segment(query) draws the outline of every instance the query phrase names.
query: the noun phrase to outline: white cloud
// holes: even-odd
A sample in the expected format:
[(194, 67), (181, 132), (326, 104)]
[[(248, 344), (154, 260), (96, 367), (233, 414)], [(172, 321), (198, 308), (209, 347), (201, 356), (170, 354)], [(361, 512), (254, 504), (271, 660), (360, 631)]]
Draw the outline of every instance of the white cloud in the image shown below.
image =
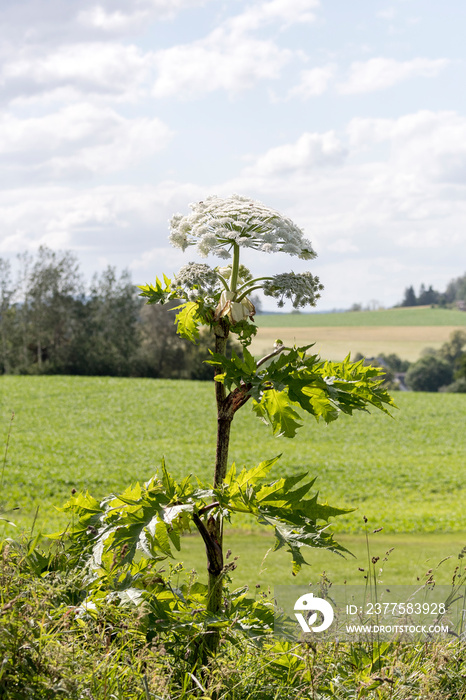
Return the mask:
[(238, 93), (251, 88), (260, 80), (272, 80), (280, 77), (283, 68), (297, 52), (290, 49), (284, 49), (271, 39), (260, 39), (253, 33), (270, 24), (278, 24), (281, 29), (299, 23), (307, 23), (315, 20), (315, 11), (320, 5), (319, 0), (294, 0), (292, 4), (287, 0), (266, 0), (247, 6), (244, 11), (227, 19), (206, 36), (194, 42), (174, 46), (156, 53), (155, 62), (158, 73), (153, 90), (155, 97), (176, 97), (185, 99), (222, 89), (231, 94)]
[(228, 21), (228, 25), (234, 33), (247, 33), (261, 28), (265, 25), (271, 23), (279, 23), (283, 27), (288, 27), (297, 23), (305, 23), (314, 22), (316, 18), (315, 10), (320, 6), (319, 0), (294, 0), (291, 2), (288, 0), (266, 0), (249, 6), (242, 12)]
[(370, 92), (387, 88), (409, 79), (420, 77), (436, 77), (450, 62), (446, 59), (437, 59), (417, 58), (406, 61), (377, 57), (364, 62), (356, 62), (351, 65), (348, 80), (338, 86), (341, 94), (353, 94)]
[(79, 10), (75, 21), (86, 29), (92, 29), (100, 31), (105, 34), (125, 34), (140, 28), (142, 24), (152, 20), (162, 21), (174, 18), (178, 13), (187, 8), (198, 7), (207, 4), (210, 0), (135, 0), (128, 2), (115, 2), (115, 0), (105, 0), (97, 4), (91, 0), (84, 3), (89, 6), (84, 9)]
[(114, 43), (91, 42), (63, 46), (44, 55), (36, 55), (35, 50), (26, 49), (18, 53), (13, 59), (4, 62), (0, 76), (0, 82), (3, 86), (4, 95), (11, 99), (33, 95), (67, 91), (68, 97), (93, 94), (95, 95), (130, 99), (137, 95), (142, 85), (150, 77), (151, 63), (151, 55), (142, 53), (137, 47)]
[(333, 130), (321, 134), (306, 132), (300, 136), (296, 142), (272, 148), (256, 159), (255, 163), (247, 168), (245, 172), (248, 176), (254, 176), (283, 175), (289, 172), (305, 172), (329, 166), (341, 165), (347, 152)]
[[(306, 231), (319, 255), (312, 268), (336, 294), (332, 303), (327, 299), (325, 308), (373, 296), (385, 305), (398, 302), (406, 279), (411, 284), (419, 279), (420, 271), (432, 270), (424, 279), (441, 287), (448, 278), (448, 269), (458, 269), (458, 261), (464, 260), (464, 222), (466, 218), (466, 145), (466, 117), (450, 112), (419, 112), (391, 120), (354, 119), (348, 124), (347, 133), (337, 138), (333, 133), (330, 142), (337, 145), (336, 152), (347, 156), (334, 159), (333, 168), (303, 167), (306, 160), (297, 144), (308, 142), (308, 135), (304, 134), (295, 142), (267, 151), (244, 169), (242, 175), (229, 183), (229, 190), (247, 193), (284, 212)], [(361, 291), (370, 287), (369, 270), (378, 256), (380, 263), (380, 285), (374, 279), (374, 290), (385, 286), (385, 291)], [(400, 279), (392, 278), (393, 260), (400, 264)], [(343, 280), (334, 279), (334, 272), (342, 259)], [(325, 133), (311, 135), (314, 144), (322, 143)], [(344, 284), (349, 285), (346, 295), (341, 294)], [(337, 303), (338, 295), (347, 301)], [(431, 258), (435, 250), (435, 265)]]
[(65, 4), (59, 0), (15, 0), (15, 2), (5, 2), (0, 5), (0, 25), (3, 29), (5, 38), (13, 42), (14, 47), (18, 41), (38, 45), (43, 44), (49, 48), (53, 45), (60, 45), (66, 42), (81, 41), (85, 38), (97, 39), (130, 33), (151, 21), (164, 21), (172, 19), (185, 8), (198, 7), (206, 4), (212, 0), (99, 0), (68, 0)]
[(80, 178), (95, 174), (112, 173), (129, 166), (166, 146), (172, 135), (170, 129), (158, 119), (136, 118), (127, 120), (109, 108), (101, 108), (88, 104), (80, 103), (62, 109), (55, 113), (40, 117), (20, 119), (7, 114), (0, 118), (0, 160), (3, 164), (4, 172), (21, 172), (24, 178), (38, 177), (42, 179)]
[[(464, 222), (466, 218), (466, 181), (444, 182), (437, 177), (438, 167), (427, 167), (425, 157), (438, 164), (448, 155), (456, 139), (465, 141), (466, 117), (442, 112), (407, 115), (397, 120), (353, 120), (348, 127), (348, 154), (332, 160), (332, 167), (315, 167), (316, 159), (309, 156), (314, 148), (318, 162), (326, 164), (325, 153), (346, 153), (344, 133), (338, 138), (334, 133), (304, 134), (293, 143), (267, 151), (236, 178), (218, 181), (214, 189), (200, 183), (164, 182), (154, 186), (108, 186), (82, 190), (45, 186), (0, 192), (0, 215), (2, 222), (1, 254), (34, 247), (41, 243), (77, 250), (87, 271), (92, 271), (101, 257), (121, 267), (130, 265), (136, 281), (148, 282), (156, 273), (176, 271), (182, 262), (167, 246), (167, 219), (176, 211), (187, 212), (189, 203), (214, 193), (224, 197), (235, 191), (258, 199), (289, 216), (306, 231), (320, 256), (312, 264), (312, 271), (320, 276), (327, 289), (321, 308), (348, 306), (355, 301), (366, 301), (372, 297), (387, 305), (399, 302), (404, 286), (423, 281), (441, 288), (458, 270), (458, 261), (464, 260)], [(249, 262), (271, 275), (291, 263), (277, 256), (266, 256)], [(359, 161), (360, 148), (381, 142), (389, 145), (385, 153), (368, 151), (368, 162)], [(293, 269), (298, 272), (307, 268), (307, 263), (293, 260)]]
[[(431, 105), (440, 105), (439, 111), (418, 111), (402, 103), (407, 91), (393, 91), (393, 101), (378, 100), (376, 115), (404, 115), (395, 119), (367, 119), (365, 94), (414, 78), (438, 76), (449, 64), (447, 57), (402, 59), (409, 43), (412, 57), (422, 56), (429, 37), (426, 21), (408, 35), (407, 3), (381, 2), (347, 18), (348, 36), (359, 37), (344, 48), (338, 38), (335, 15), (315, 0), (238, 0), (232, 3), (191, 0), (20, 0), (0, 3), (0, 84), (4, 108), (0, 113), (0, 214), (2, 221), (0, 256), (42, 244), (75, 249), (91, 271), (100, 260), (134, 269), (135, 279), (150, 280), (155, 272), (176, 270), (180, 253), (167, 248), (167, 218), (177, 210), (188, 212), (188, 202), (216, 193), (223, 197), (236, 191), (254, 197), (288, 215), (304, 228), (320, 254), (312, 269), (349, 304), (374, 297), (385, 303), (398, 301), (404, 283), (418, 283), (413, 272), (463, 264), (466, 199), (466, 118), (459, 113), (440, 111), (444, 98), (453, 107), (460, 98), (451, 81), (430, 81)], [(390, 42), (394, 57), (383, 58), (383, 39), (396, 7), (396, 26), (406, 32), (402, 42)], [(260, 264), (276, 273), (291, 263), (298, 272), (301, 262), (267, 255)], [(371, 284), (390, 287), (391, 299), (367, 289)], [(351, 65), (343, 62), (348, 49), (362, 60)], [(179, 99), (201, 97), (196, 105), (179, 105)], [(410, 92), (410, 105), (420, 105), (418, 91)], [(178, 181), (162, 181), (169, 166)], [(453, 64), (458, 77), (465, 66), (459, 61)], [(435, 277), (425, 274), (424, 282), (436, 284)], [(177, 140), (172, 138), (171, 123), (177, 125)], [(331, 90), (331, 99), (314, 99)], [(439, 33), (450, 26), (439, 21)], [(267, 100), (273, 89), (280, 98)], [(184, 9), (176, 24), (169, 21)]]
[(161, 275), (159, 268), (160, 261), (163, 260), (164, 272), (169, 276), (178, 271), (182, 265), (186, 263), (186, 257), (184, 253), (178, 249), (166, 246), (159, 246), (146, 250), (139, 256), (134, 258), (129, 265), (130, 270), (141, 279), (145, 279), (148, 275), (151, 282), (156, 275)]
[(353, 119), (349, 125), (348, 132), (352, 148), (360, 149), (375, 143), (390, 142), (390, 160), (394, 174), (404, 174), (421, 187), (425, 181), (466, 185), (466, 118), (454, 112), (435, 112), (424, 110), (417, 113), (406, 115), (397, 119)]
[[(69, 101), (80, 97), (137, 101), (151, 92), (156, 97), (191, 98), (218, 90), (234, 94), (250, 89), (260, 81), (280, 78), (283, 68), (299, 52), (279, 46), (273, 38), (262, 39), (255, 35), (264, 25), (275, 24), (282, 28), (293, 24), (312, 21), (318, 0), (298, 0), (290, 5), (287, 0), (270, 0), (249, 5), (243, 11), (226, 19), (212, 31), (198, 40), (173, 45), (165, 49), (145, 51), (136, 46), (116, 42), (113, 37), (136, 28), (138, 23), (172, 16), (184, 8), (204, 4), (203, 0), (134, 0), (130, 4), (103, 2), (95, 4), (86, 0), (81, 5), (71, 4), (69, 16), (62, 13), (52, 16), (46, 11), (31, 29), (30, 40), (19, 42), (19, 46), (5, 47), (0, 76), (3, 100), (22, 103), (40, 98)], [(57, 33), (64, 22), (68, 29), (63, 26), (61, 38), (47, 36), (47, 42), (41, 40), (41, 28), (49, 26)], [(316, 73), (307, 77), (307, 90), (316, 90), (325, 77)], [(23, 1), (25, 15), (28, 5)], [(75, 24), (67, 26), (73, 17)]]
[(125, 32), (134, 27), (136, 27), (146, 19), (148, 15), (147, 9), (144, 11), (139, 10), (129, 14), (119, 10), (107, 12), (105, 8), (100, 5), (95, 5), (78, 13), (76, 20), (80, 24), (88, 28), (99, 29), (109, 33), (118, 33)]
[(168, 220), (174, 212), (187, 209), (187, 202), (200, 199), (205, 195), (205, 188), (197, 185), (166, 181), (154, 186), (137, 186), (133, 185), (105, 186), (83, 189), (54, 185), (46, 185), (39, 187), (24, 187), (0, 192), (0, 217), (2, 221), (2, 235), (0, 239), (0, 254), (13, 253), (23, 250), (35, 250), (40, 244), (53, 245), (72, 249), (89, 256), (91, 271), (97, 255), (110, 256), (116, 265), (128, 266), (140, 257), (141, 251), (166, 246), (168, 238)]
[(335, 73), (335, 64), (328, 64), (328, 65), (307, 70), (301, 72), (299, 83), (290, 90), (288, 94), (289, 98), (297, 97), (305, 100), (311, 97), (322, 95), (327, 89), (329, 84)]
[(358, 247), (352, 242), (345, 238), (338, 238), (333, 242), (328, 245), (327, 249), (332, 252), (341, 253), (351, 253), (358, 252)]
[(272, 41), (257, 40), (253, 38), (230, 36), (222, 29), (217, 29), (205, 39), (189, 44), (176, 46), (157, 52), (154, 59), (158, 74), (153, 89), (154, 97), (168, 97), (175, 96), (180, 99), (186, 99), (217, 90), (222, 89), (230, 93), (237, 93), (251, 88), (258, 80), (278, 78), (284, 65), (291, 59), (292, 51), (278, 48)]

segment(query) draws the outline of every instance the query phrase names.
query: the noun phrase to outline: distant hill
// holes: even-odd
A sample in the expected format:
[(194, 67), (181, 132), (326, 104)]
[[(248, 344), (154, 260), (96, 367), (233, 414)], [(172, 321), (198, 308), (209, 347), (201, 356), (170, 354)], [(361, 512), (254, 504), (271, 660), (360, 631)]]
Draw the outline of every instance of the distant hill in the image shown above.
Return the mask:
[(305, 313), (261, 314), (256, 316), (257, 326), (265, 328), (282, 328), (330, 327), (355, 326), (359, 327), (376, 326), (466, 326), (466, 312), (453, 309), (449, 309), (425, 307), (403, 307), (373, 311), (354, 311), (330, 313)]

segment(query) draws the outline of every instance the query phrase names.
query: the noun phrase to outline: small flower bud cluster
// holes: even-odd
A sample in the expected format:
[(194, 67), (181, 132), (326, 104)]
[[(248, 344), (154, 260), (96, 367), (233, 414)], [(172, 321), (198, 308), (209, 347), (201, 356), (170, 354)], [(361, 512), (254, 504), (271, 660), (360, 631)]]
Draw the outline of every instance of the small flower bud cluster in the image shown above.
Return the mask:
[(206, 304), (212, 306), (216, 304), (214, 297), (219, 291), (219, 282), (217, 274), (209, 265), (192, 262), (182, 267), (174, 278), (174, 286), (182, 289), (185, 293), (185, 298), (190, 301), (196, 301), (203, 297)]
[[(238, 278), (237, 282), (239, 286), (252, 279), (252, 274), (248, 268), (240, 263), (238, 271)], [(215, 268), (218, 272), (226, 280), (230, 280), (232, 273), (232, 264), (222, 267)]]
[(222, 258), (230, 258), (232, 244), (266, 252), (285, 252), (303, 259), (311, 259), (316, 256), (310, 241), (304, 237), (303, 231), (289, 219), (256, 201), (237, 195), (224, 199), (212, 196), (198, 203), (191, 204), (192, 213), (186, 216), (177, 213), (170, 221), (170, 242), (184, 251), (188, 245), (196, 245), (198, 253), (205, 258), (210, 252)]
[(303, 307), (307, 305), (315, 306), (317, 299), (321, 296), (319, 292), (324, 288), (318, 277), (312, 275), (310, 272), (298, 273), (291, 272), (279, 274), (264, 282), (263, 289), (265, 295), (278, 299), (278, 306), (283, 308), (285, 299), (290, 299), (294, 308)]

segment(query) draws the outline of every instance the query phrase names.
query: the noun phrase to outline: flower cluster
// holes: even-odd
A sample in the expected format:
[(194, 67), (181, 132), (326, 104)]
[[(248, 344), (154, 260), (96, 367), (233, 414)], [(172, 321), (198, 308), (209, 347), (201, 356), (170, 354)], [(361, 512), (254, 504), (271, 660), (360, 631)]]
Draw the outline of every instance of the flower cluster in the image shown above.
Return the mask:
[(191, 262), (181, 268), (174, 278), (174, 286), (182, 289), (185, 293), (185, 298), (191, 301), (197, 301), (200, 297), (207, 301), (211, 300), (215, 304), (213, 297), (219, 292), (219, 279), (217, 274), (209, 265)]
[(232, 244), (265, 252), (285, 252), (303, 259), (313, 259), (316, 255), (310, 241), (304, 237), (302, 230), (286, 217), (256, 201), (237, 195), (223, 199), (213, 195), (205, 200), (191, 205), (192, 213), (185, 216), (178, 214), (174, 215), (170, 222), (170, 242), (184, 251), (188, 245), (196, 245), (198, 253), (205, 258), (210, 252), (222, 258), (230, 258)]
[(291, 300), (294, 308), (303, 307), (307, 305), (315, 306), (317, 299), (321, 297), (319, 292), (324, 288), (317, 276), (313, 276), (310, 272), (298, 273), (291, 272), (276, 275), (263, 283), (263, 290), (265, 295), (278, 299), (278, 306), (283, 307), (285, 298)]

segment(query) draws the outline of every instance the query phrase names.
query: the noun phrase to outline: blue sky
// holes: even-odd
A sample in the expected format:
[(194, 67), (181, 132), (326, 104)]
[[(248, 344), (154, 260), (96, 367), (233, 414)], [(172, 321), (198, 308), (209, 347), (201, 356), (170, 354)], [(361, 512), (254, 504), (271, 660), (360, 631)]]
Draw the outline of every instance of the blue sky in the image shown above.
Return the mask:
[(317, 309), (347, 308), (354, 303), (392, 305), (401, 300), (405, 286), (426, 283), (442, 290), (450, 279), (466, 272), (466, 190), (465, 3), (455, 0), (439, 3), (433, 0), (358, 1), (336, 0), (124, 0), (18, 0), (0, 5), (1, 60), (0, 197), (0, 257), (15, 259), (16, 254), (42, 245), (76, 251), (87, 275), (110, 264), (131, 269), (134, 282), (144, 284), (163, 272), (170, 274), (195, 256), (169, 248), (167, 221), (175, 211), (188, 212), (189, 203), (213, 194), (224, 196), (237, 193), (257, 199), (292, 218), (312, 241), (319, 257), (309, 264), (281, 255), (253, 255), (248, 261), (256, 273), (311, 269), (326, 286)]

